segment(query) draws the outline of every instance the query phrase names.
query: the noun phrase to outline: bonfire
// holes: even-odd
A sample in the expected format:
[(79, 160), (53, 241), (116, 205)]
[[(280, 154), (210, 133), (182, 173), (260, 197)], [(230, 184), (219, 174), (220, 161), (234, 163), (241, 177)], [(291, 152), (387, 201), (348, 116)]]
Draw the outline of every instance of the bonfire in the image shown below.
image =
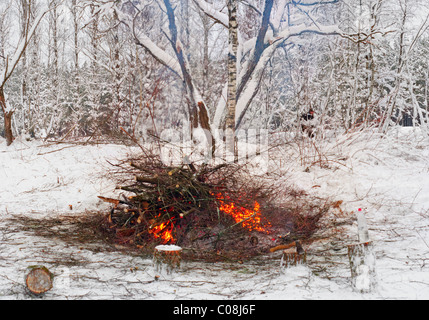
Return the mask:
[(193, 257), (217, 257), (242, 259), (268, 252), (271, 247), (281, 242), (293, 241), (312, 233), (323, 210), (317, 210), (306, 214), (310, 219), (297, 219), (296, 212), (292, 214), (290, 208), (286, 209), (276, 202), (280, 190), (273, 185), (253, 177), (241, 166), (234, 164), (207, 165), (185, 164), (178, 166), (166, 166), (159, 158), (152, 154), (135, 158), (131, 158), (115, 165), (118, 181), (118, 189), (123, 192), (119, 199), (100, 198), (113, 204), (112, 208), (106, 217), (106, 229), (113, 233), (118, 243), (131, 245), (151, 252), (156, 245), (165, 244), (173, 244), (183, 247), (187, 253)]

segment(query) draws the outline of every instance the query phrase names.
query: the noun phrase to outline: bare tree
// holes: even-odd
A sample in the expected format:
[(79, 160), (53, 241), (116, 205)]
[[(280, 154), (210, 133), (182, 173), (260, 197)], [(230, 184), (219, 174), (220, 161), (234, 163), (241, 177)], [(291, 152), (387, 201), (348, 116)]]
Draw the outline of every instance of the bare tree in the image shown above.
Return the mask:
[[(18, 42), (18, 44), (12, 56), (5, 57), (5, 62), (4, 67), (0, 74), (0, 106), (2, 110), (4, 119), (4, 127), (7, 146), (11, 145), (14, 139), (12, 128), (12, 117), (15, 111), (14, 108), (9, 105), (4, 90), (6, 84), (14, 72), (19, 62), (23, 56), (31, 39), (44, 16), (51, 10), (47, 8), (41, 11), (39, 15), (31, 22), (27, 19), (24, 30), (26, 31), (21, 36)], [(33, 2), (28, 1), (26, 4), (30, 9)]]

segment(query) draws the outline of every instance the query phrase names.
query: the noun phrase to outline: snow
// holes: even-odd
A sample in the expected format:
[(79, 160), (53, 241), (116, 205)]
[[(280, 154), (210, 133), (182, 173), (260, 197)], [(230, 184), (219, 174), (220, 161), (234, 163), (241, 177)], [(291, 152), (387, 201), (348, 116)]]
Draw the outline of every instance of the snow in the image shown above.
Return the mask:
[[(313, 143), (302, 141), (300, 146), (292, 143), (285, 146), (282, 155), (283, 180), (316, 196), (343, 201), (341, 207), (344, 212), (355, 212), (362, 207), (367, 223), (375, 262), (376, 284), (370, 292), (363, 293), (352, 288), (346, 245), (358, 242), (358, 231), (356, 219), (338, 239), (330, 239), (327, 243), (338, 255), (312, 257), (313, 247), (307, 250), (308, 265), (280, 268), (281, 252), (244, 263), (208, 263), (183, 261), (180, 270), (172, 274), (157, 274), (151, 259), (115, 251), (92, 250), (84, 244), (73, 244), (35, 234), (12, 222), (10, 218), (23, 216), (40, 219), (109, 209), (109, 205), (99, 200), (98, 195), (115, 196), (114, 182), (106, 172), (110, 162), (124, 158), (133, 148), (116, 145), (49, 144), (36, 141), (16, 141), (9, 147), (0, 139), (0, 299), (30, 299), (23, 286), (23, 275), (30, 265), (45, 265), (55, 276), (53, 289), (45, 294), (43, 299), (152, 299), (156, 300), (215, 299), (283, 300), (288, 299), (361, 299), (365, 300), (384, 299), (429, 299), (429, 162), (429, 139), (413, 128), (400, 128), (383, 137), (372, 131), (331, 137), (330, 141), (318, 143), (318, 150), (312, 149)], [(364, 289), (371, 286), (365, 274), (371, 273), (363, 267), (356, 285)]]
[(157, 46), (150, 38), (143, 34), (139, 34), (138, 37), (139, 44), (140, 44), (146, 48), (156, 59), (160, 61), (166, 66), (176, 73), (178, 76), (182, 78), (181, 71), (179, 63), (176, 58), (175, 58), (170, 55), (164, 50)]
[[(43, 11), (36, 17), (26, 37), (22, 37), (19, 42), (14, 54), (11, 59), (7, 58), (6, 66), (4, 71), (0, 73), (0, 86), (3, 86), (13, 72), (19, 61), (28, 44), (35, 32), (41, 21), (48, 11), (48, 10)], [(10, 110), (5, 111), (9, 112)]]
[[(0, 157), (1, 161), (0, 174), (1, 187), (0, 204), (0, 212), (2, 216), (11, 214), (34, 213), (41, 217), (53, 212), (58, 213), (71, 210), (68, 206), (72, 205), (74, 211), (94, 210), (99, 208), (98, 195), (111, 194), (115, 186), (105, 175), (105, 171), (108, 167), (106, 160), (115, 160), (115, 156), (122, 156), (123, 148), (116, 146), (109, 146), (88, 147), (77, 145), (54, 145), (49, 147), (37, 142), (23, 142), (17, 141), (7, 148), (4, 142), (0, 145)], [(24, 207), (28, 212), (22, 212)]]
[(212, 6), (214, 5), (203, 0), (196, 0), (195, 2), (198, 7), (210, 17), (211, 17), (226, 27), (230, 24), (229, 23), (228, 15), (219, 11)]
[(161, 251), (181, 251), (182, 249), (182, 248), (176, 245), (159, 245), (155, 247), (156, 250)]

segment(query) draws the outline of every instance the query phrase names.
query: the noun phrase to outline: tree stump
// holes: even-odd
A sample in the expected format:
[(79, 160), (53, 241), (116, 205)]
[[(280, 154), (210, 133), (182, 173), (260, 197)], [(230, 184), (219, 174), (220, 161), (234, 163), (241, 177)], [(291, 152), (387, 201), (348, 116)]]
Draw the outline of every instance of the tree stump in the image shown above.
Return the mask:
[(182, 248), (178, 246), (174, 245), (160, 245), (155, 248), (153, 258), (154, 263), (156, 271), (161, 272), (165, 270), (167, 274), (171, 274), (175, 270), (180, 268)]
[(281, 267), (285, 267), (286, 268), (292, 266), (301, 265), (306, 263), (306, 252), (304, 251), (299, 253), (295, 250), (294, 249), (292, 250), (288, 249), (283, 251), (283, 255), (281, 259)]
[(375, 258), (373, 251), (373, 246), (369, 238), (368, 228), (365, 215), (361, 208), (359, 208), (356, 214), (358, 225), (358, 244), (353, 244), (348, 246), (348, 254), (351, 272), (351, 276), (352, 286), (355, 290), (363, 293), (372, 291), (376, 285)]
[(287, 245), (281, 245), (270, 249), (271, 253), (281, 249), (285, 249), (282, 256), (280, 265), (283, 267), (295, 266), (301, 264), (305, 264), (306, 262), (306, 252), (303, 248), (300, 241), (297, 240)]
[(373, 253), (372, 246), (372, 242), (366, 242), (364, 243), (354, 244), (348, 246), (348, 255), (350, 264), (352, 285), (354, 289), (358, 291), (363, 293), (372, 291), (375, 286), (376, 282), (375, 263), (375, 257)]
[(37, 295), (40, 295), (52, 289), (53, 283), (53, 276), (51, 272), (47, 268), (43, 266), (36, 266), (30, 267), (30, 271), (26, 277), (26, 285), (30, 292)]

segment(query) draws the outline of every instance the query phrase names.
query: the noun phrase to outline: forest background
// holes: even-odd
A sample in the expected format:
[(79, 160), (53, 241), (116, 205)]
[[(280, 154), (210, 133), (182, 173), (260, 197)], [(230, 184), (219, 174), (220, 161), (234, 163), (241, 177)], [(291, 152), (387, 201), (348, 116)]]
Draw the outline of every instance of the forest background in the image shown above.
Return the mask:
[(5, 0), (0, 6), (0, 106), (0, 132), (11, 144), (14, 137), (71, 139), (85, 137), (118, 137), (127, 134), (137, 139), (149, 139), (167, 129), (192, 132), (199, 127), (215, 136), (216, 129), (245, 130), (259, 128), (272, 132), (292, 132), (300, 127), (301, 115), (312, 108), (316, 115), (317, 137), (323, 137), (331, 128), (345, 132), (358, 126), (376, 126), (385, 133), (392, 124), (417, 125), (426, 131), (428, 126), (429, 96), (429, 7), (425, 0), (300, 0), (245, 0), (241, 1), (197, 0), (87, 1), (65, 0)]

